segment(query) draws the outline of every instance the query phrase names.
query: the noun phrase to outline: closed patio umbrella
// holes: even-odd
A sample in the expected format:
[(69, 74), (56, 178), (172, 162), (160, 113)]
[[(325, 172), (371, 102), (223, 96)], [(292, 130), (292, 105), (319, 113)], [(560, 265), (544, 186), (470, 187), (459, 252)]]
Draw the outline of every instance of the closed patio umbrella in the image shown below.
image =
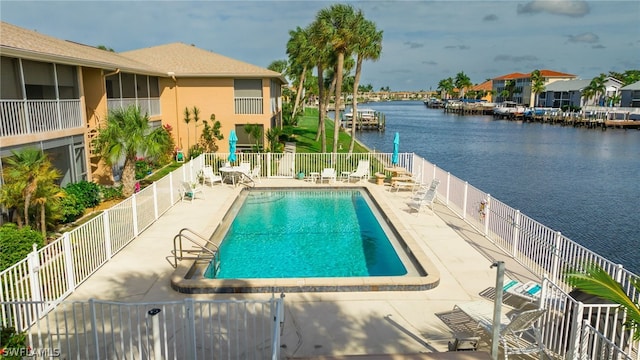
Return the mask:
[(236, 160), (236, 144), (238, 140), (235, 130), (231, 130), (229, 137), (229, 153), (230, 151), (228, 158), (229, 162), (235, 162)]
[(391, 161), (394, 166), (398, 165), (399, 159), (399, 134), (397, 131), (395, 134), (393, 145), (393, 152)]

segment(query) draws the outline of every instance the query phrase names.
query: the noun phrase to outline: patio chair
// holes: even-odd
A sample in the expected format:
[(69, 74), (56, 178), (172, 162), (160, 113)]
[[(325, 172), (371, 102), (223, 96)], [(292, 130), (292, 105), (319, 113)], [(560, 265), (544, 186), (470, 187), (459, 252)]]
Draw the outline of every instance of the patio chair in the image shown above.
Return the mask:
[(321, 183), (326, 180), (327, 180), (328, 183), (335, 183), (336, 179), (336, 170), (333, 168), (324, 168), (320, 175), (320, 181)]
[(222, 177), (220, 174), (216, 174), (213, 172), (213, 168), (210, 166), (206, 166), (201, 170), (200, 177), (201, 175), (201, 180), (203, 185), (207, 183), (211, 186), (215, 183), (222, 183)]
[(181, 200), (182, 202), (187, 197), (191, 202), (195, 199), (198, 194), (201, 194), (204, 200), (204, 193), (202, 187), (199, 183), (190, 183), (186, 181), (182, 181), (182, 186), (179, 192)]
[[(528, 310), (517, 313), (510, 318), (504, 315), (501, 316), (499, 336), (500, 345), (502, 346), (505, 360), (511, 355), (520, 354), (531, 354), (544, 352), (544, 347), (542, 343), (540, 331), (536, 324), (546, 311), (546, 309), (538, 309)], [(487, 336), (491, 337), (493, 328), (493, 311), (494, 303), (487, 301), (477, 301), (455, 306), (476, 322), (478, 327), (484, 331)]]
[(397, 192), (402, 189), (406, 189), (410, 190), (414, 193), (420, 189), (420, 187), (425, 186), (421, 182), (421, 174), (416, 175), (412, 175), (406, 178), (405, 176), (403, 180), (392, 180), (391, 185), (389, 191), (395, 190)]
[(416, 191), (412, 198), (408, 204), (409, 208), (418, 212), (420, 212), (424, 207), (429, 206), (433, 211), (433, 202), (435, 201), (437, 194), (437, 190), (439, 183), (439, 179), (433, 179), (429, 187), (422, 187)]
[(348, 174), (347, 179), (348, 182), (350, 182), (352, 178), (357, 179), (358, 181), (365, 180), (369, 180), (370, 166), (369, 160), (359, 160), (356, 170)]

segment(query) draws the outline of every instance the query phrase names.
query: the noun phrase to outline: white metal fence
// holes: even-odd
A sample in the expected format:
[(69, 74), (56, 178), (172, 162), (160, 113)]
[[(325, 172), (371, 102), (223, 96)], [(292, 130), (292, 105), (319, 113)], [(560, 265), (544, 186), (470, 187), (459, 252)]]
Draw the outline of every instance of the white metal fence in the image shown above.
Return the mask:
[[(630, 282), (638, 276), (567, 238), (559, 232), (545, 226), (416, 155), (400, 154), (398, 165), (421, 177), (423, 182), (428, 183), (434, 178), (439, 178), (438, 199), (508, 254), (539, 276), (543, 281), (543, 305), (549, 309), (544, 322), (543, 340), (550, 351), (566, 358), (575, 358), (579, 350), (583, 320), (587, 319), (593, 327), (632, 358), (640, 360), (640, 344), (631, 340), (633, 334), (622, 325), (627, 316), (612, 304), (584, 304), (569, 296), (570, 288), (563, 282), (565, 269), (580, 269), (586, 260), (601, 266), (620, 282), (631, 299), (638, 303), (640, 296)], [(211, 165), (216, 170), (227, 161), (228, 154), (203, 154), (144, 190), (110, 209), (43, 248), (33, 252), (25, 259), (0, 274), (0, 302), (32, 301), (43, 302), (43, 315), (61, 301), (94, 272), (174, 204), (179, 198), (176, 192), (178, 182), (184, 180), (193, 181), (204, 164)], [(369, 160), (372, 174), (384, 171), (390, 165), (391, 153), (335, 154), (237, 154), (237, 162), (249, 162), (251, 167), (260, 166), (261, 176), (267, 178), (292, 177), (300, 173), (319, 172), (326, 167), (333, 167), (338, 174), (355, 170), (360, 159)], [(616, 322), (599, 320), (606, 318), (592, 317), (593, 313), (610, 314), (614, 311)], [(0, 317), (7, 319), (5, 311), (0, 308)]]
[[(264, 359), (279, 359), (281, 328), (284, 322), (283, 297), (263, 301), (255, 300), (196, 300), (190, 299), (152, 303), (126, 303), (95, 300), (60, 303), (55, 310), (43, 315), (40, 310), (43, 304), (35, 302), (23, 302), (3, 303), (4, 312), (11, 317), (12, 322), (21, 327), (25, 324), (33, 324), (27, 332), (27, 344), (32, 354), (46, 354), (66, 359)], [(5, 354), (19, 354), (20, 349), (5, 349)]]

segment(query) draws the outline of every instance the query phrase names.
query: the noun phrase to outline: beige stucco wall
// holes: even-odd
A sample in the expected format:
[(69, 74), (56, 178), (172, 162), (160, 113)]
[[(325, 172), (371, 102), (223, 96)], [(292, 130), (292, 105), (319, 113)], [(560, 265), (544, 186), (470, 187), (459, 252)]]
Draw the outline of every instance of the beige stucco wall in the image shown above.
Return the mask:
[[(186, 151), (188, 146), (193, 146), (199, 139), (202, 129), (202, 120), (210, 120), (211, 115), (215, 113), (215, 119), (221, 123), (221, 131), (225, 139), (218, 142), (219, 152), (229, 152), (228, 144), (226, 140), (230, 131), (235, 128), (235, 124), (263, 124), (265, 133), (270, 127), (270, 121), (271, 115), (269, 99), (269, 79), (263, 79), (262, 83), (263, 89), (263, 114), (235, 114), (234, 95), (234, 78), (193, 78), (177, 77), (175, 81), (171, 78), (160, 78), (162, 116), (163, 124), (169, 124), (174, 128), (173, 132), (177, 146)], [(185, 108), (192, 110), (194, 106), (199, 108), (199, 120), (197, 129), (193, 120), (187, 125), (184, 121)]]

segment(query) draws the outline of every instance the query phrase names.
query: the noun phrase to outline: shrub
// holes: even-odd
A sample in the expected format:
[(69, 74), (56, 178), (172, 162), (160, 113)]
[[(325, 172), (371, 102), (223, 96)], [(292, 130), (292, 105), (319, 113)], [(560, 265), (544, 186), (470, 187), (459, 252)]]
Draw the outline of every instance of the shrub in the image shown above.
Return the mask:
[(123, 197), (123, 193), (122, 190), (123, 186), (122, 185), (116, 186), (109, 186), (99, 185), (102, 201), (106, 201), (115, 199), (119, 199)]
[[(22, 333), (16, 331), (15, 327), (2, 326), (0, 323), (0, 343), (1, 349), (27, 349), (27, 340), (26, 333), (22, 332)], [(13, 360), (21, 360), (22, 356), (10, 354), (3, 354), (0, 350), (0, 356), (2, 359)]]
[(78, 201), (76, 195), (72, 194), (67, 194), (60, 202), (60, 213), (61, 217), (60, 220), (64, 223), (68, 223), (74, 221), (83, 215), (85, 208), (83, 204)]
[(0, 271), (2, 271), (23, 259), (32, 251), (32, 246), (35, 242), (38, 248), (43, 247), (43, 238), (41, 233), (32, 229), (28, 226), (18, 229), (17, 225), (12, 223), (8, 223), (0, 227)]
[(85, 208), (89, 208), (97, 206), (101, 202), (100, 194), (100, 190), (99, 186), (95, 183), (86, 181), (79, 181), (81, 182), (74, 183), (67, 185), (64, 189), (67, 194), (72, 194), (76, 196), (78, 202)]
[(138, 180), (142, 179), (148, 175), (151, 171), (151, 167), (149, 163), (145, 160), (141, 159), (136, 161), (135, 166), (135, 179)]

